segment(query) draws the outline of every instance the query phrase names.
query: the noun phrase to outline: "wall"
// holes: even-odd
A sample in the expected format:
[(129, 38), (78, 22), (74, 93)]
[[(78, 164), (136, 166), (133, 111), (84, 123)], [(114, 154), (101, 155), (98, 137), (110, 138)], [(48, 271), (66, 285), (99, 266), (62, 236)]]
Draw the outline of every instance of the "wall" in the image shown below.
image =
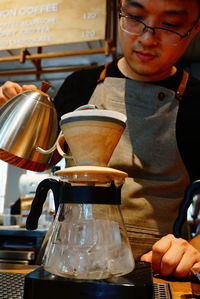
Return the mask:
[(18, 199), (19, 195), (19, 178), (21, 174), (25, 172), (25, 171), (21, 169), (14, 166), (8, 164), (7, 175), (7, 181), (5, 193), (5, 203), (4, 208), (9, 208), (11, 203), (16, 201)]

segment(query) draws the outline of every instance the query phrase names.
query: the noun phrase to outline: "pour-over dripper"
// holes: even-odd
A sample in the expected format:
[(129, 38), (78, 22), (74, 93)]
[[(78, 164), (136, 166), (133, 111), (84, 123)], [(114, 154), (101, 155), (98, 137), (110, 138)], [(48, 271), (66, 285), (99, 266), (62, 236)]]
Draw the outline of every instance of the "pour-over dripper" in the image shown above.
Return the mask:
[[(111, 110), (106, 110), (98, 109), (94, 106), (90, 105), (84, 105), (72, 112), (65, 114), (61, 117), (60, 125), (62, 133), (58, 138), (53, 147), (46, 150), (40, 147), (36, 149), (43, 154), (49, 154), (57, 148), (60, 155), (68, 159), (73, 159), (75, 165), (86, 165), (107, 166), (107, 165), (120, 138), (126, 126), (126, 116), (122, 113)], [(65, 152), (64, 147), (65, 142), (67, 144), (71, 154)]]
[(126, 117), (124, 114), (110, 110), (93, 109), (89, 110), (85, 110), (75, 111), (63, 115), (60, 122), (60, 126), (71, 153), (74, 160), (75, 165), (86, 165), (107, 166), (107, 165), (120, 138), (126, 126)]

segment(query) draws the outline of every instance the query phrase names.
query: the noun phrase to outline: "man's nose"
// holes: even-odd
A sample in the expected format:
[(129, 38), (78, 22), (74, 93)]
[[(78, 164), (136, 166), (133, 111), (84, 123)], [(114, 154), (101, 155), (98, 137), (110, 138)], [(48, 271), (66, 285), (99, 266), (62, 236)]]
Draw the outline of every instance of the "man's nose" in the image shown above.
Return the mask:
[(156, 35), (152, 29), (148, 28), (145, 29), (145, 30), (138, 38), (140, 42), (146, 45), (157, 45), (159, 43), (157, 39)]

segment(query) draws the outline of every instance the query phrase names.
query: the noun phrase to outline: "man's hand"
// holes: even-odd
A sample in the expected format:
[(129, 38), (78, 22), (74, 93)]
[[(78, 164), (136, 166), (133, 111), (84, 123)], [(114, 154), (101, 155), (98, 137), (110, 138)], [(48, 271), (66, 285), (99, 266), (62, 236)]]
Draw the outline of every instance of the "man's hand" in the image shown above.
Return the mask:
[(34, 85), (25, 85), (21, 86), (15, 82), (7, 81), (0, 87), (0, 107), (2, 106), (12, 98), (21, 92), (28, 90), (34, 90), (38, 88)]
[(170, 234), (165, 236), (158, 241), (154, 244), (151, 251), (143, 255), (141, 258), (142, 261), (150, 262), (152, 264), (152, 268), (155, 273), (159, 273), (163, 276), (167, 276), (172, 275), (179, 278), (186, 277), (194, 266), (195, 269), (200, 263), (200, 252), (197, 250), (185, 240), (180, 238), (176, 238)]

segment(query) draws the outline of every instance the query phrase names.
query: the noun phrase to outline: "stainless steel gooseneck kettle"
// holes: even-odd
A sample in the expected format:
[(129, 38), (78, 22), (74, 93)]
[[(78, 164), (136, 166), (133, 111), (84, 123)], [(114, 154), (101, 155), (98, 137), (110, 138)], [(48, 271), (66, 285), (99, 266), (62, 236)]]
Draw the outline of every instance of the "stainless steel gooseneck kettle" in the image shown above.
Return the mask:
[(45, 149), (52, 147), (56, 140), (58, 131), (58, 123), (56, 111), (50, 98), (46, 93), (51, 84), (44, 82), (40, 90), (28, 90), (17, 95), (4, 105), (0, 110), (0, 159), (15, 166), (29, 170), (40, 172), (50, 168), (58, 162), (61, 158), (57, 151), (46, 155), (37, 151), (36, 147), (41, 147)]

